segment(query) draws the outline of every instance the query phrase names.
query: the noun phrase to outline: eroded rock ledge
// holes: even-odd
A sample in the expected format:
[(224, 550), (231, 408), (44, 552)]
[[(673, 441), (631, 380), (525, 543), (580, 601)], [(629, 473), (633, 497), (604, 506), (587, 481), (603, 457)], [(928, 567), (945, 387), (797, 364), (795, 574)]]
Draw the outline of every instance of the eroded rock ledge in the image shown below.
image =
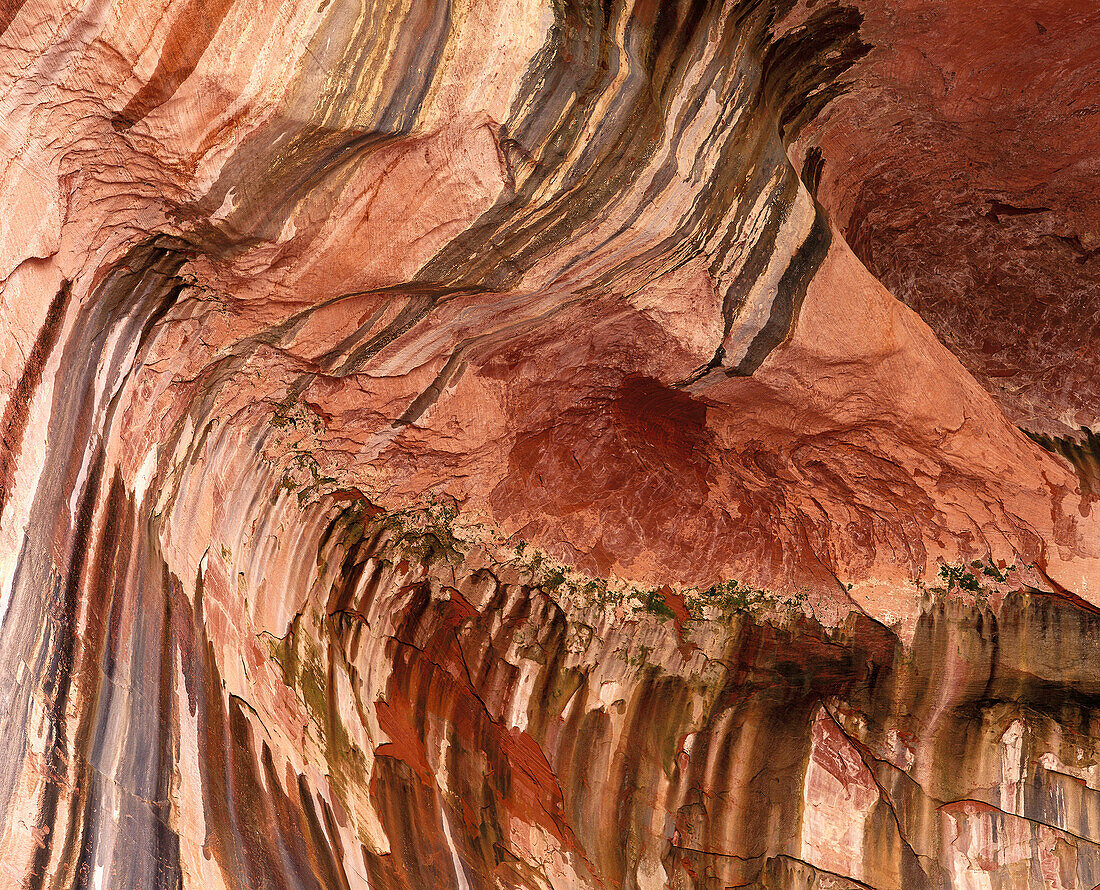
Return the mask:
[[(416, 0), (409, 2), (25, 2), (0, 6), (0, 325), (0, 885), (33, 888), (358, 888), (1093, 887), (1100, 882), (1100, 674), (1093, 668), (1100, 586), (1093, 384), (1096, 220), (1090, 148), (1100, 136), (1083, 97), (1097, 82), (1100, 35), (1088, 3), (991, 4), (978, 13), (911, 2)], [(1026, 121), (1060, 152), (1032, 166), (1008, 148), (965, 188), (948, 183), (1006, 129), (1014, 87), (1032, 96)], [(1063, 105), (1034, 64), (1070, 65)], [(926, 66), (917, 60), (924, 31), (952, 37)], [(949, 336), (966, 305), (984, 312), (981, 331)], [(1041, 303), (1034, 345), (1012, 323)], [(1009, 57), (995, 85), (983, 59)]]

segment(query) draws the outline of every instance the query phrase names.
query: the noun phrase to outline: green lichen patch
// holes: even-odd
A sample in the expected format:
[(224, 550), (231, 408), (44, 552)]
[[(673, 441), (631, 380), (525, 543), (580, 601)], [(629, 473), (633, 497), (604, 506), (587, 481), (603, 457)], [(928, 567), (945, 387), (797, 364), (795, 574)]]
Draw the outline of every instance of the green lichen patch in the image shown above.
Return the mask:
[(331, 777), (337, 785), (363, 782), (366, 777), (366, 757), (353, 742), (339, 715), (339, 709), (335, 701), (336, 691), (333, 674), (322, 654), (320, 646), (306, 630), (306, 624), (302, 616), (297, 616), (283, 639), (264, 634), (271, 658), (279, 665), (284, 684), (293, 691), (303, 705), (320, 742), (323, 746)]
[(454, 503), (430, 496), (423, 504), (382, 514), (373, 521), (381, 528), (390, 531), (388, 546), (395, 556), (408, 559), (429, 567), (438, 563), (456, 566), (462, 563), (468, 551), (468, 544), (457, 536), (455, 524), (459, 511)]
[(1017, 569), (1015, 564), (1002, 568), (997, 567), (989, 556), (982, 560), (974, 560), (968, 564), (942, 564), (937, 575), (943, 584), (939, 585), (949, 592), (956, 588), (974, 592), (978, 592), (989, 583), (1002, 584), (1007, 582), (1010, 573)]
[(285, 398), (278, 402), (273, 403), (268, 420), (269, 425), (276, 430), (291, 432), (295, 431), (304, 433), (319, 434), (325, 429), (324, 419), (315, 410), (292, 393), (288, 392)]
[(628, 608), (633, 612), (665, 621), (676, 618), (676, 612), (666, 595), (665, 590), (683, 600), (690, 620), (731, 620), (738, 613), (785, 615), (801, 612), (807, 599), (805, 592), (781, 594), (732, 579), (725, 580), (704, 588), (679, 585), (651, 586), (613, 577), (601, 578), (587, 576), (570, 566), (556, 561), (546, 553), (521, 540), (514, 545), (514, 554), (509, 562), (527, 576), (529, 584), (562, 601), (568, 600), (584, 608)]
[(802, 613), (808, 595), (803, 590), (781, 593), (765, 588), (759, 588), (735, 579), (727, 579), (703, 589), (693, 589), (685, 594), (685, 604), (693, 617), (702, 617), (712, 611), (717, 611), (722, 618), (728, 621), (738, 614), (786, 616), (790, 617)]
[(998, 566), (990, 556), (980, 559), (952, 564), (944, 563), (940, 565), (935, 581), (929, 585), (920, 581), (916, 582), (918, 589), (934, 598), (944, 598), (961, 596), (971, 598), (979, 604), (986, 604), (992, 594), (1003, 594), (1012, 574), (1018, 570), (1017, 564)]
[(660, 588), (652, 588), (637, 595), (638, 603), (634, 610), (647, 613), (664, 620), (675, 618), (675, 612), (667, 602), (663, 593)]

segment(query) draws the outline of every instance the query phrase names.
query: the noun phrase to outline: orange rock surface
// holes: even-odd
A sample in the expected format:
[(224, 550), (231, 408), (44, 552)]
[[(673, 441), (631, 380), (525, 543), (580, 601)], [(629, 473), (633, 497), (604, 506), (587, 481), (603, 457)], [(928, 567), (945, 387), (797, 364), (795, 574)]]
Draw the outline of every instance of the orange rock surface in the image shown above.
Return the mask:
[(1100, 608), (1100, 390), (1096, 389), (1100, 20), (1092, 2), (912, 0), (371, 0), (307, 4), (269, 0), (15, 0), (0, 12), (0, 564), (0, 886), (39, 888), (707, 888), (1094, 888), (1100, 880), (1100, 671), (1092, 657)]

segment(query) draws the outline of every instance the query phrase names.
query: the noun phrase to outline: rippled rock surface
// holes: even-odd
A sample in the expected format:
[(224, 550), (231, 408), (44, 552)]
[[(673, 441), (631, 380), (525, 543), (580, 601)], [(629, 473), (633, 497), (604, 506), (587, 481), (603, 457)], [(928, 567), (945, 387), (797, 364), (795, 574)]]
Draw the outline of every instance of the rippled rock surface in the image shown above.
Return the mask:
[(379, 888), (631, 888), (1085, 888), (1100, 886), (1100, 393), (1098, 386), (1100, 16), (1093, 1), (687, 0), (182, 0), (14, 0), (0, 4), (0, 815), (0, 886), (18, 888)]

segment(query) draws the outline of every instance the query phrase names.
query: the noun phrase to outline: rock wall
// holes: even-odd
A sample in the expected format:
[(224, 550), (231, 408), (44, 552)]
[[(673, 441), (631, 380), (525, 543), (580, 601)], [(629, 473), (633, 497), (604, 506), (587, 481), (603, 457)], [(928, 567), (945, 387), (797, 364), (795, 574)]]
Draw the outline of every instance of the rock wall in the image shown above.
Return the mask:
[[(962, 206), (972, 193), (942, 184), (952, 164), (979, 152), (999, 106), (975, 61), (997, 48), (1023, 59), (998, 82), (1052, 95), (1026, 78), (1034, 23), (1045, 58), (1074, 62), (1074, 97), (1096, 82), (1099, 35), (1089, 6), (993, 4), (982, 27), (918, 4), (667, 0), (334, 0), (316, 5), (266, 0), (19, 0), (0, 6), (0, 325), (0, 886), (36, 888), (358, 888), (1093, 887), (1100, 883), (1100, 669), (1092, 667), (1100, 592), (1095, 435), (1090, 349), (1092, 228), (1087, 121), (1067, 145), (1066, 194), (1043, 197), (1046, 229), (1008, 238), (1040, 213), (1021, 200), (1046, 168), (988, 164), (990, 214), (1009, 225), (966, 241), (922, 213), (921, 181)], [(978, 279), (1003, 240), (1039, 259), (1009, 304), (1023, 314), (1044, 287), (1066, 287), (1063, 347), (1013, 353), (1031, 395), (1003, 388), (985, 356), (1018, 349), (1022, 333), (983, 321), (989, 351), (943, 332), (965, 305), (993, 307), (1007, 278)], [(911, 55), (930, 22), (969, 86), (948, 101)], [(896, 120), (935, 136), (935, 171), (921, 179), (924, 141), (881, 136)], [(1078, 276), (1051, 272), (1071, 239), (1084, 251)], [(1052, 129), (1083, 116), (1075, 98), (1045, 119)], [(973, 281), (940, 274), (975, 255)], [(904, 172), (905, 188), (880, 188), (887, 164)], [(1055, 386), (1039, 352), (1065, 369)]]

